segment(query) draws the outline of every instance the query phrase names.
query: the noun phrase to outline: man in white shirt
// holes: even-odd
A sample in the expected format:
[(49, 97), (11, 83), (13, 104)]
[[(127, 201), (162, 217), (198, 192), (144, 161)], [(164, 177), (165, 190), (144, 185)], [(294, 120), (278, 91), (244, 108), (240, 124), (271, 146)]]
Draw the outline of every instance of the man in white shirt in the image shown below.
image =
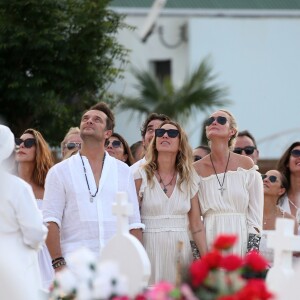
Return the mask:
[(46, 179), (43, 209), (44, 219), (49, 225), (49, 234), (46, 242), (52, 259), (53, 269), (60, 270), (66, 263), (65, 258), (70, 253), (81, 247), (87, 247), (98, 256), (101, 249), (116, 232), (116, 217), (112, 215), (112, 205), (118, 191), (125, 191), (128, 195), (128, 201), (132, 203), (134, 214), (129, 219), (130, 232), (141, 241), (143, 224), (141, 224), (137, 197), (133, 177), (128, 166), (122, 162), (110, 156), (104, 149), (105, 141), (111, 136), (114, 126), (114, 115), (105, 103), (100, 102), (83, 114), (80, 125), (80, 133), (82, 140), (81, 150), (76, 154), (52, 167), (49, 171)]
[[(142, 125), (141, 130), (142, 141), (144, 149), (144, 153), (146, 153), (148, 147), (155, 134), (155, 129), (159, 128), (163, 121), (169, 120), (171, 119), (167, 116), (163, 114), (151, 113)], [(138, 161), (131, 166), (131, 171), (133, 175), (137, 169), (146, 161), (145, 157), (144, 157)]]

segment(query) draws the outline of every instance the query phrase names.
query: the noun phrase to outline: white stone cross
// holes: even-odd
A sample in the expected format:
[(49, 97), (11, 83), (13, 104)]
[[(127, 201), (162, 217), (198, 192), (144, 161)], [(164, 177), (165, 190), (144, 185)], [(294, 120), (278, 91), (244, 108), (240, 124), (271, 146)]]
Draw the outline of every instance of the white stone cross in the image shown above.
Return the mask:
[(129, 231), (128, 221), (128, 217), (133, 214), (133, 207), (131, 203), (128, 203), (127, 198), (127, 194), (125, 193), (118, 192), (116, 195), (116, 201), (113, 205), (112, 210), (113, 214), (117, 216), (117, 234), (121, 234), (128, 233)]
[(128, 217), (132, 212), (132, 207), (127, 200), (127, 193), (123, 192), (118, 192), (116, 195), (116, 203), (113, 204), (113, 212), (117, 217), (117, 230), (116, 235), (111, 238), (100, 253), (100, 263), (105, 262), (112, 261), (118, 264), (121, 274), (127, 278), (128, 282), (128, 293), (131, 298), (139, 293), (148, 286), (148, 282), (151, 274), (151, 267), (149, 258), (143, 246), (134, 236), (129, 233)]
[(267, 247), (274, 249), (274, 254), (273, 267), (269, 271), (267, 275), (266, 279), (269, 289), (279, 296), (280, 292), (280, 287), (293, 275), (294, 271), (292, 265), (292, 261), (293, 251), (300, 251), (300, 236), (294, 236), (294, 221), (290, 219), (278, 218), (276, 220), (276, 230), (268, 234), (267, 239)]

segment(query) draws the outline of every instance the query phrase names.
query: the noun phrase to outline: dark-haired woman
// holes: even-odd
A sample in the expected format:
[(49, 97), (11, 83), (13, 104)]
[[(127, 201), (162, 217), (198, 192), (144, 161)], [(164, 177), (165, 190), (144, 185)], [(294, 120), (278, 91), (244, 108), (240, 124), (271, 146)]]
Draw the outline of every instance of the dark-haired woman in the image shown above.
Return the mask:
[[(16, 138), (15, 140), (17, 148), (16, 153), (16, 157), (18, 176), (31, 185), (34, 194), (39, 208), (42, 209), (42, 201), (44, 194), (44, 189), (45, 179), (48, 171), (53, 165), (53, 158), (50, 150), (42, 135), (39, 131), (32, 129), (26, 129), (20, 138)], [(53, 280), (54, 274), (49, 253), (45, 244), (44, 247), (39, 251), (38, 255), (43, 287), (48, 290)]]
[(288, 183), (287, 192), (283, 198), (281, 199), (279, 204), (282, 209), (295, 217), (298, 224), (298, 235), (300, 235), (300, 140), (291, 144), (279, 160), (277, 165), (277, 169), (284, 174), (287, 179)]
[(124, 162), (129, 166), (131, 166), (134, 162), (134, 160), (129, 146), (125, 139), (119, 134), (117, 133), (113, 133), (107, 141), (106, 140), (105, 148), (109, 155), (114, 157)]
[(273, 263), (273, 250), (267, 247), (267, 240), (268, 234), (275, 229), (276, 218), (285, 218), (292, 219), (295, 223), (295, 233), (297, 233), (297, 224), (295, 218), (290, 214), (285, 211), (277, 205), (280, 199), (286, 192), (288, 183), (286, 178), (283, 174), (276, 170), (269, 170), (266, 174), (262, 175), (264, 191), (264, 205), (263, 228), (263, 232), (261, 241), (260, 246), (260, 251), (263, 256), (268, 260), (270, 265), (274, 264)]
[(195, 162), (194, 166), (200, 178), (199, 189), (199, 197), (201, 209), (203, 215), (206, 232), (207, 241), (209, 248), (217, 236), (224, 233), (234, 234), (238, 234), (238, 243), (233, 247), (232, 251), (237, 254), (243, 256), (248, 251), (252, 249), (258, 249), (262, 227), (263, 207), (263, 186), (261, 176), (257, 171), (252, 160), (248, 157), (233, 153), (232, 151), (237, 133), (237, 124), (232, 114), (225, 110), (218, 110), (211, 115), (207, 120), (205, 124), (206, 134), (211, 149), (211, 153), (200, 160)]

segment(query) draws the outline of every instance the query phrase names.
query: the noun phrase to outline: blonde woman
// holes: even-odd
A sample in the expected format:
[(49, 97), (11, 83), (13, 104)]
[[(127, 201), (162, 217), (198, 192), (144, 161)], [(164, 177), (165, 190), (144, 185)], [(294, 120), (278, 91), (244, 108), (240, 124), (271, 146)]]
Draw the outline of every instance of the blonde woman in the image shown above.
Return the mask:
[(61, 143), (61, 151), (62, 159), (66, 159), (75, 154), (81, 149), (82, 140), (80, 135), (80, 131), (79, 127), (71, 127), (68, 131), (63, 140)]
[[(20, 137), (15, 139), (16, 147), (17, 147), (16, 154), (17, 169), (18, 175), (21, 178), (31, 185), (34, 194), (39, 208), (42, 209), (42, 201), (44, 194), (45, 179), (49, 169), (53, 166), (53, 158), (48, 145), (40, 132), (34, 129), (27, 129)], [(46, 289), (48, 289), (53, 279), (54, 274), (49, 253), (48, 252), (46, 245), (39, 251), (39, 262), (43, 286)]]
[[(146, 227), (143, 233), (143, 242), (150, 259), (152, 270), (149, 284), (151, 285), (161, 280), (165, 280), (175, 283), (176, 277), (176, 261), (179, 255), (183, 267), (187, 267), (192, 260), (192, 254), (188, 231), (189, 224), (193, 238), (202, 256), (206, 252), (205, 231), (200, 216), (201, 212), (197, 195), (197, 175), (193, 169), (192, 164), (192, 150), (188, 143), (187, 136), (178, 123), (170, 121), (164, 121), (159, 128), (155, 130), (155, 136), (151, 142), (146, 155), (147, 159), (145, 165), (141, 166), (135, 174), (135, 181), (141, 209), (141, 218)], [(182, 248), (179, 254), (178, 245), (182, 243)]]
[(199, 176), (200, 181), (199, 186), (199, 197), (201, 209), (203, 214), (208, 246), (210, 247), (214, 239), (219, 235), (225, 233), (234, 234), (238, 234), (238, 242), (233, 249), (236, 254), (243, 255), (248, 251), (252, 249), (258, 249), (262, 229), (263, 207), (263, 186), (261, 177), (251, 158), (234, 153), (232, 151), (238, 131), (236, 122), (233, 116), (229, 111), (223, 110), (218, 110), (212, 114), (205, 122), (206, 135), (211, 148), (211, 153), (200, 160), (195, 162), (194, 166)]

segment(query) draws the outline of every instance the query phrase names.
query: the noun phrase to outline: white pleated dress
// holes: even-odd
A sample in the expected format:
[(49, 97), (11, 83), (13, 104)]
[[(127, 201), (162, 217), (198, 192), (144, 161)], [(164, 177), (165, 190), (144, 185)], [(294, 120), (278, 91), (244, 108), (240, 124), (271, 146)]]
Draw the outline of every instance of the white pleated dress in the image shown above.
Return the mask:
[[(192, 262), (192, 255), (188, 230), (188, 213), (191, 207), (190, 199), (197, 194), (197, 182), (193, 183), (192, 187), (188, 190), (184, 184), (181, 192), (176, 184), (170, 198), (164, 193), (156, 177), (153, 178), (153, 185), (148, 185), (146, 174), (141, 168), (135, 174), (135, 179), (142, 179), (142, 183), (140, 188), (139, 195), (143, 197), (141, 207), (141, 220), (145, 225), (145, 229), (143, 233), (143, 243), (151, 263), (151, 276), (149, 281), (149, 285), (165, 280), (175, 284), (176, 276), (176, 265), (178, 257), (178, 243), (183, 241), (183, 247), (180, 255), (183, 271)], [(197, 180), (197, 174), (195, 173), (194, 179)]]
[[(232, 252), (242, 256), (247, 252), (248, 233), (257, 234), (256, 227), (261, 232), (262, 228), (263, 208), (263, 184), (260, 173), (256, 171), (257, 165), (248, 170), (239, 167), (236, 171), (227, 171), (224, 184), (225, 189), (222, 196), (219, 190), (220, 186), (215, 174), (205, 177), (199, 176), (199, 200), (206, 230), (207, 243), (209, 248), (217, 236), (224, 233), (235, 234), (238, 236), (238, 243), (233, 247)], [(223, 181), (224, 173), (217, 174), (221, 183)]]

